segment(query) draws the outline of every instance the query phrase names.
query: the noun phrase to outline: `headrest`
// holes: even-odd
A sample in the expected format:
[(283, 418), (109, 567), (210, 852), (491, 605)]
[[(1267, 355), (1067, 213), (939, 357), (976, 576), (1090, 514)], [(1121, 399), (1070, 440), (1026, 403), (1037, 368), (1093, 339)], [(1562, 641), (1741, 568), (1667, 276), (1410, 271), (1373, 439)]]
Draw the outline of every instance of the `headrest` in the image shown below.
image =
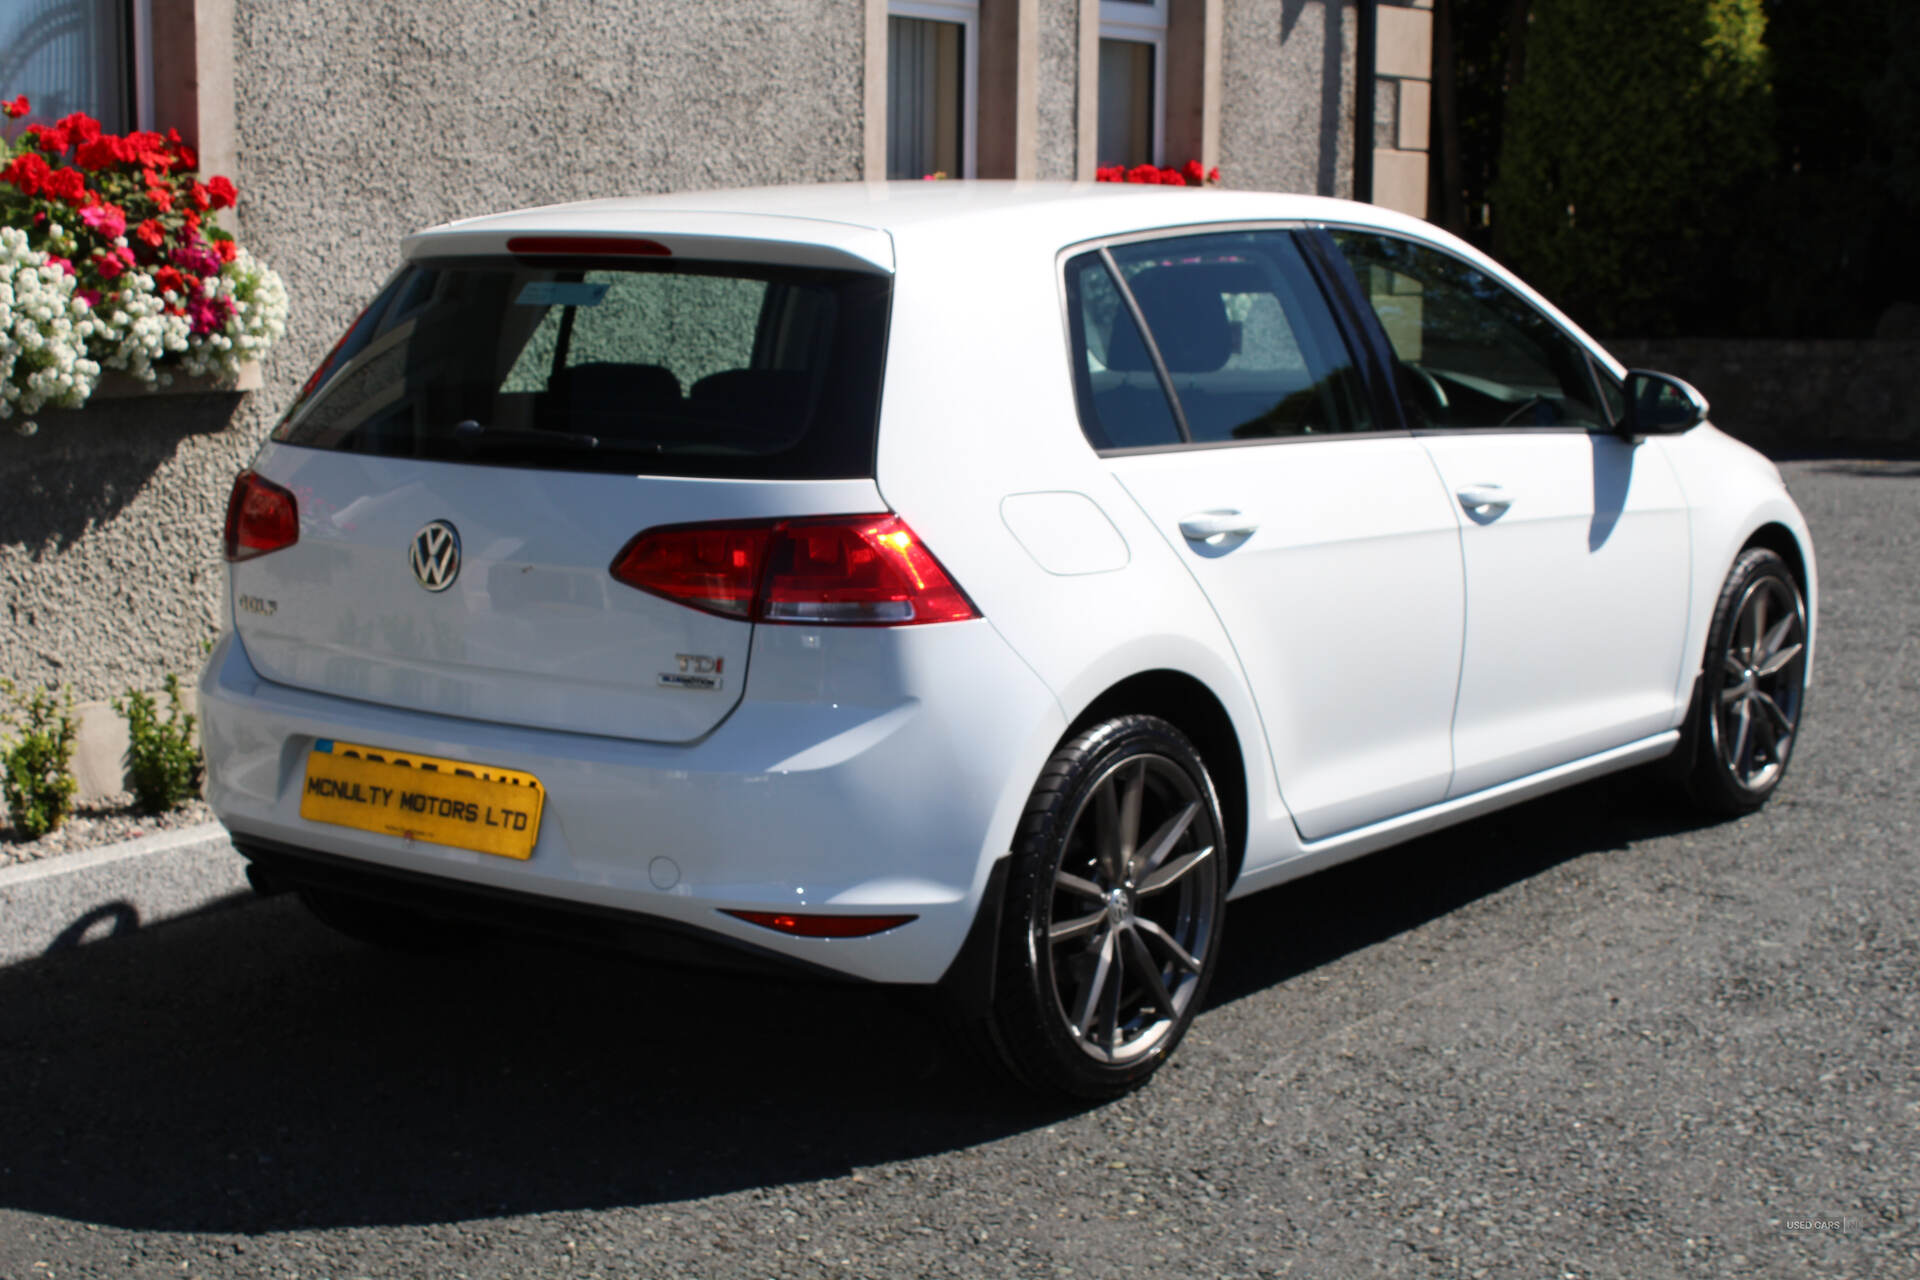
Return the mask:
[(568, 390), (578, 405), (604, 406), (611, 408), (629, 404), (639, 407), (656, 405), (663, 401), (677, 401), (682, 397), (678, 378), (669, 370), (659, 365), (636, 363), (596, 362), (573, 366), (566, 373)]
[(734, 409), (789, 410), (804, 409), (811, 378), (806, 371), (756, 370), (735, 369), (718, 372), (696, 381), (690, 391), (690, 401)]
[[(1223, 366), (1233, 353), (1232, 325), (1227, 317), (1223, 295), (1271, 291), (1256, 263), (1178, 264), (1149, 268), (1128, 281), (1171, 373), (1211, 372)], [(1128, 317), (1117, 314), (1107, 348), (1106, 367), (1118, 371), (1138, 371), (1152, 368), (1150, 360)]]

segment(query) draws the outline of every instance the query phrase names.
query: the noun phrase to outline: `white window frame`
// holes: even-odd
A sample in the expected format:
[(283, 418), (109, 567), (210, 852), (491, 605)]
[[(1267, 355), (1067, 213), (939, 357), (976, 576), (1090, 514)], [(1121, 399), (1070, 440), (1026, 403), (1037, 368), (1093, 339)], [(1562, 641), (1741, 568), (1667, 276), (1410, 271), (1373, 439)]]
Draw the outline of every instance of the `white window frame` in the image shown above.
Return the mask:
[[(979, 0), (888, 0), (887, 16), (953, 23), (963, 27), (962, 47), (961, 162), (962, 172), (957, 176), (970, 179), (976, 177), (978, 120), (979, 52)], [(1167, 0), (1155, 0), (1163, 6)]]
[(134, 0), (132, 7), (132, 104), (135, 128), (150, 132), (156, 128), (156, 114), (154, 76), (152, 0)]
[(1150, 44), (1153, 48), (1153, 80), (1152, 161), (1156, 166), (1165, 165), (1166, 80), (1168, 12), (1169, 0), (1151, 0), (1147, 3), (1124, 0), (1100, 0), (1100, 38)]

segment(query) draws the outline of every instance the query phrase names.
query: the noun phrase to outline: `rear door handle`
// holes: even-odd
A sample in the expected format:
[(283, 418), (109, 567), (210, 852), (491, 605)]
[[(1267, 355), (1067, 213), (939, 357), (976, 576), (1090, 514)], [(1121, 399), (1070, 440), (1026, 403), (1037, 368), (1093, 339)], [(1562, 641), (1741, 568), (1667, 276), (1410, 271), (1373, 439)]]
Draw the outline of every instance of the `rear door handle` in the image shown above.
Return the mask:
[(1221, 545), (1231, 538), (1249, 536), (1258, 529), (1258, 522), (1233, 509), (1215, 509), (1191, 514), (1180, 520), (1178, 528), (1187, 539), (1213, 546)]
[(1456, 492), (1463, 508), (1476, 517), (1490, 518), (1503, 512), (1512, 505), (1513, 499), (1500, 485), (1483, 483), (1464, 486)]

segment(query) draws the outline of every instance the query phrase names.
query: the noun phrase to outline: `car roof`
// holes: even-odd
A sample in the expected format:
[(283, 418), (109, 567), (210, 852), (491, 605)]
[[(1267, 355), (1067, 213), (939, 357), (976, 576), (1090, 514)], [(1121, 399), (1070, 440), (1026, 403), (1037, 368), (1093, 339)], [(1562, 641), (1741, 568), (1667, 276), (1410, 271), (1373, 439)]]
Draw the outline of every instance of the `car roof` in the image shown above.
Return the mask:
[(1243, 221), (1346, 222), (1432, 234), (1430, 225), (1365, 203), (1297, 194), (1116, 183), (926, 180), (779, 186), (598, 199), (512, 211), (452, 222), (407, 238), (408, 257), (475, 250), (503, 235), (532, 233), (642, 235), (650, 232), (812, 245), (892, 269), (892, 242), (929, 235), (964, 235), (969, 229), (1001, 237), (1014, 231), (1052, 249), (1082, 239), (1192, 224)]
[(1429, 222), (1376, 205), (1325, 196), (1142, 184), (979, 180), (925, 180), (790, 185), (608, 198), (510, 211), (452, 222), (406, 237), (403, 250), (408, 259), (506, 251), (513, 235), (607, 236), (655, 239), (676, 255), (893, 272), (902, 256), (947, 255), (983, 244), (1049, 253), (1077, 243), (1125, 234), (1244, 222), (1295, 222), (1369, 227), (1426, 240), (1490, 271), (1586, 342), (1619, 377), (1625, 367), (1553, 304), (1486, 254)]

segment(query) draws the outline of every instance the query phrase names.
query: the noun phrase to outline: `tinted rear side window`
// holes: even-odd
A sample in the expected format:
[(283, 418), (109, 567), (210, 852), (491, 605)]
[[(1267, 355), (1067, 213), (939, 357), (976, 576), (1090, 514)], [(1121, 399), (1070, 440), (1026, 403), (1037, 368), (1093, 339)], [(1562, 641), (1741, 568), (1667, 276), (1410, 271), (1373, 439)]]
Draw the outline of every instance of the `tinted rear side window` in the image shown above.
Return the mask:
[(1182, 437), (1165, 390), (1154, 368), (1137, 325), (1100, 253), (1081, 254), (1067, 263), (1066, 282), (1075, 366), (1076, 390), (1083, 432), (1098, 450), (1180, 444)]
[(380, 455), (572, 470), (793, 479), (871, 477), (889, 295), (886, 277), (824, 270), (708, 263), (630, 264), (492, 259), (429, 262), (408, 266), (387, 286), (315, 375), (273, 435), (283, 443)]
[(1290, 233), (1276, 230), (1186, 236), (1116, 246), (1112, 254), (1155, 339), (1195, 444), (1372, 430), (1366, 392), (1327, 306)]

